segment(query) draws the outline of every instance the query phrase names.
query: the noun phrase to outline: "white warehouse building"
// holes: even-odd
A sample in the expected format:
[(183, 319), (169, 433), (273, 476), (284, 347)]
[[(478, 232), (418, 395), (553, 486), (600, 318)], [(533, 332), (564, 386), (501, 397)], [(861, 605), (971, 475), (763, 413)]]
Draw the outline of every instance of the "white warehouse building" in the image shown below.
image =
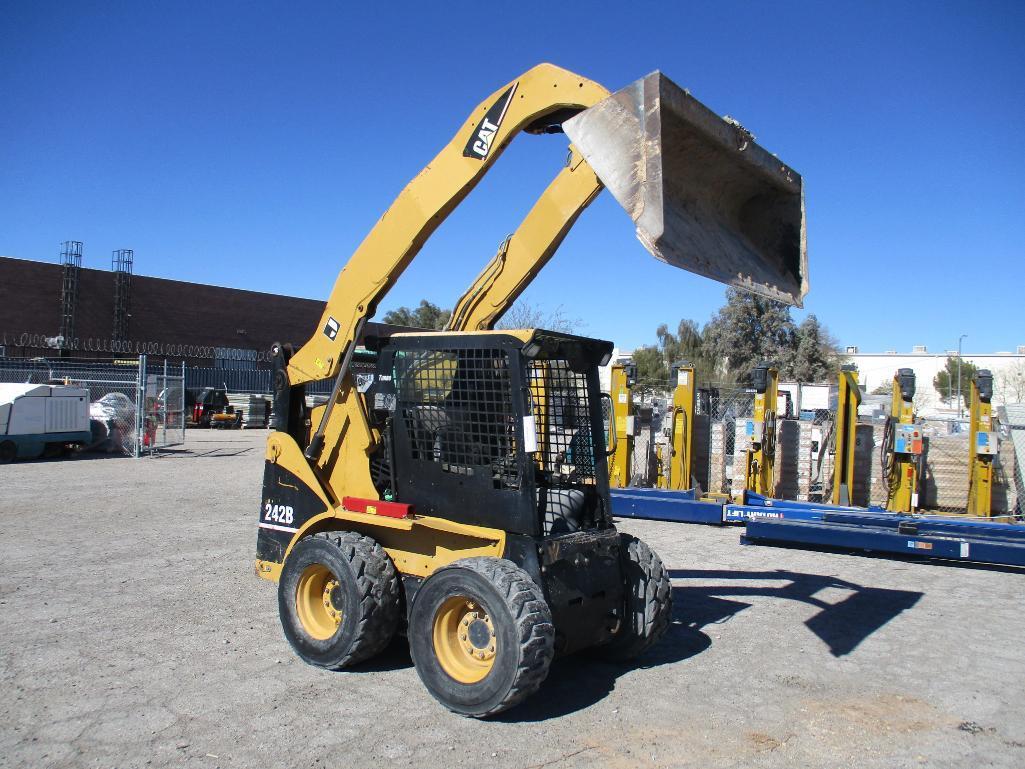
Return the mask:
[[(855, 346), (847, 346), (846, 361), (856, 365), (859, 373), (859, 382), (865, 392), (870, 393), (882, 385), (889, 386), (898, 368), (910, 368), (915, 371), (917, 382), (915, 402), (918, 409), (924, 416), (932, 413), (956, 410), (956, 397), (947, 402), (934, 388), (933, 379), (944, 367), (948, 357), (957, 357), (957, 351), (930, 352), (923, 346), (916, 346), (909, 354), (890, 351), (878, 353), (863, 353)], [(963, 352), (961, 358), (981, 369), (989, 369), (994, 375), (994, 404), (1025, 403), (1025, 345), (1021, 345), (1013, 352), (975, 353)], [(800, 407), (810, 409), (826, 407), (818, 403), (822, 396), (812, 393), (813, 388), (803, 387), (799, 394), (792, 392), (795, 406), (800, 398)], [(600, 381), (602, 390), (607, 392), (610, 385), (610, 365), (600, 368)], [(630, 359), (632, 351), (616, 349), (610, 363)], [(966, 407), (970, 385), (966, 378), (961, 384)], [(780, 388), (791, 390), (796, 386), (781, 381)]]
[[(919, 409), (942, 409), (948, 406), (956, 408), (956, 397), (948, 404), (933, 387), (933, 379), (945, 366), (948, 357), (957, 358), (957, 351), (929, 352), (925, 346), (916, 346), (909, 354), (890, 351), (878, 353), (864, 353), (855, 346), (847, 346), (846, 353), (848, 361), (856, 365), (859, 373), (859, 382), (868, 393), (883, 385), (888, 385), (897, 369), (904, 368), (914, 369), (916, 376), (916, 404)], [(962, 352), (961, 358), (981, 369), (989, 369), (994, 377), (994, 404), (1025, 402), (1025, 345), (1020, 345), (1015, 352), (976, 353)], [(970, 383), (962, 381), (962, 393), (967, 403)]]

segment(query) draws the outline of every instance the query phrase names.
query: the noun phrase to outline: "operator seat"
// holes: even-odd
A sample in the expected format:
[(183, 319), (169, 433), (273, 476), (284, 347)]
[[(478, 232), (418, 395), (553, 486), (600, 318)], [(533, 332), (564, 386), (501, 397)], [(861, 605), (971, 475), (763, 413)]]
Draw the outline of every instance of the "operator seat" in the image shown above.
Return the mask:
[(538, 508), (541, 514), (545, 535), (567, 534), (578, 531), (583, 527), (583, 518), (586, 507), (586, 495), (583, 490), (572, 488), (565, 489), (557, 488), (549, 488), (539, 485), (537, 489)]

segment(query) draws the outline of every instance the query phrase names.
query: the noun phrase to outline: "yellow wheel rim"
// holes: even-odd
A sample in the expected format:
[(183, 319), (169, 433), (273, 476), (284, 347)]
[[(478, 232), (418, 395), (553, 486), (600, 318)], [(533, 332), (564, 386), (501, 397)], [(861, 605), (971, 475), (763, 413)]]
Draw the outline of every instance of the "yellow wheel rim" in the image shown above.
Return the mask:
[(298, 581), (295, 600), (298, 617), (305, 631), (313, 638), (319, 640), (327, 640), (335, 634), (343, 618), (343, 614), (334, 601), (334, 594), (340, 583), (328, 568), (321, 564), (310, 564), (303, 572)]
[(461, 596), (447, 598), (435, 614), (433, 629), (433, 642), (436, 656), (442, 668), (451, 677), (462, 684), (472, 684), (483, 680), (492, 670), (497, 652), (497, 640), (491, 618), (482, 606), (471, 599)]

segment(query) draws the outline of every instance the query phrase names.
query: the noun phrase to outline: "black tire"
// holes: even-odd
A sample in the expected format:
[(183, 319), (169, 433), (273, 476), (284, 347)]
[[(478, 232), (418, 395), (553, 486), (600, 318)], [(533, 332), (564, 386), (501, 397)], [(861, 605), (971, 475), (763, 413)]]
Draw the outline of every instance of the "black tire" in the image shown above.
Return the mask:
[[(515, 706), (537, 690), (547, 676), (554, 653), (554, 627), (549, 607), (540, 588), (523, 569), (505, 559), (481, 557), (461, 560), (435, 572), (416, 592), (409, 620), (409, 640), (411, 653), (418, 675), (431, 694), (450, 710), (467, 716), (480, 717), (490, 716)], [(438, 637), (445, 634), (445, 618), (451, 616), (447, 607), (461, 600), (482, 611), (474, 614), (473, 626), (486, 625), (490, 633), (485, 641), (473, 640), (473, 648), (490, 649), (489, 668), (478, 681), (459, 680), (444, 666), (445, 652), (438, 648)], [(462, 644), (470, 643), (464, 634)]]
[[(325, 532), (300, 540), (285, 560), (278, 585), (279, 615), (286, 638), (297, 654), (310, 665), (331, 669), (339, 669), (368, 659), (383, 650), (393, 638), (399, 622), (400, 590), (398, 577), (394, 566), (384, 549), (374, 539), (352, 532)], [(314, 607), (325, 613), (312, 616), (313, 620), (321, 620), (321, 633), (316, 633), (309, 612), (320, 589), (324, 608)], [(322, 574), (327, 582), (318, 587), (317, 576)], [(339, 614), (339, 619), (326, 613), (332, 611)], [(332, 630), (332, 620), (338, 625)]]
[(9, 441), (0, 442), (0, 464), (6, 464), (14, 461), (17, 456), (17, 448), (14, 442), (7, 440)]
[(644, 541), (624, 533), (620, 533), (620, 549), (626, 599), (625, 611), (623, 621), (611, 642), (595, 648), (594, 652), (605, 659), (613, 661), (627, 661), (640, 656), (660, 640), (668, 629), (672, 613), (672, 591), (669, 576), (659, 556)]

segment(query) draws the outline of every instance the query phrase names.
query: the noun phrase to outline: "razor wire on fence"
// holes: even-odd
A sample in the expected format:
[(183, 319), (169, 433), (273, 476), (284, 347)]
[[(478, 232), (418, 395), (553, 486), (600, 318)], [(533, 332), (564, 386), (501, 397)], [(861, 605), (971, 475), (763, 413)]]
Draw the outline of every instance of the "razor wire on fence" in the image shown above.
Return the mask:
[(24, 332), (0, 332), (0, 348), (51, 350), (65, 352), (87, 352), (111, 355), (147, 355), (166, 358), (213, 359), (229, 362), (266, 363), (272, 361), (274, 355), (268, 350), (263, 350), (171, 343), (149, 340), (119, 340), (107, 338), (65, 338), (61, 336), (49, 336), (45, 334)]

